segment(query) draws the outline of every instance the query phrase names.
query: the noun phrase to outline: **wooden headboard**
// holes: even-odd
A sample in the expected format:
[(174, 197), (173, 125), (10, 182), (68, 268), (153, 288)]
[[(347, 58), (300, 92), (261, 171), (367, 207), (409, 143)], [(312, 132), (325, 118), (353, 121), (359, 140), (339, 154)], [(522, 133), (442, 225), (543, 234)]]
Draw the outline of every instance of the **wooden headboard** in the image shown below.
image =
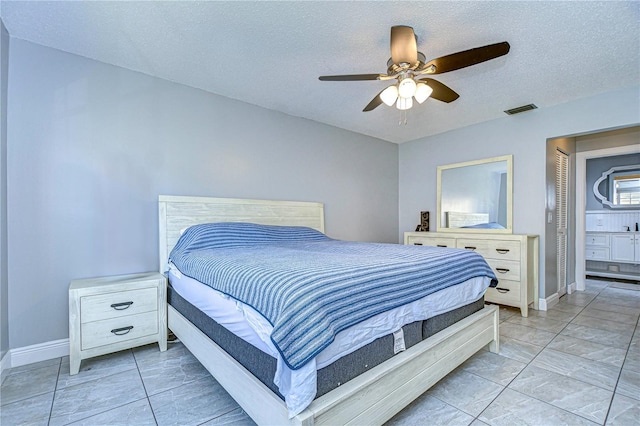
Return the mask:
[(280, 201), (198, 197), (172, 196), (160, 195), (158, 204), (159, 212), (159, 248), (160, 272), (165, 272), (168, 268), (168, 256), (180, 237), (181, 231), (190, 226), (204, 223), (227, 222), (248, 222), (269, 225), (306, 226), (324, 233), (324, 204), (315, 202)]

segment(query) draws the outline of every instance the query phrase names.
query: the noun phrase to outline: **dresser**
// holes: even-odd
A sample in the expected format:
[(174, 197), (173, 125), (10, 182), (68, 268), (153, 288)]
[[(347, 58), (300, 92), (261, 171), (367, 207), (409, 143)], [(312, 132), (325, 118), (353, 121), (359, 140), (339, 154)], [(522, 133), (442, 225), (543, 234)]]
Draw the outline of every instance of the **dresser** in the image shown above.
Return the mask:
[(81, 360), (154, 342), (158, 342), (161, 351), (165, 351), (167, 347), (166, 279), (164, 275), (157, 273), (138, 274), (84, 279), (71, 281), (69, 288), (70, 375), (78, 374)]
[(533, 303), (534, 310), (538, 308), (539, 262), (539, 240), (537, 235), (498, 234), (454, 233), (406, 232), (404, 236), (404, 243), (410, 245), (418, 245), (466, 249), (475, 251), (482, 255), (493, 270), (499, 282), (496, 288), (488, 288), (484, 296), (485, 301), (520, 308), (523, 317), (527, 317), (529, 305)]

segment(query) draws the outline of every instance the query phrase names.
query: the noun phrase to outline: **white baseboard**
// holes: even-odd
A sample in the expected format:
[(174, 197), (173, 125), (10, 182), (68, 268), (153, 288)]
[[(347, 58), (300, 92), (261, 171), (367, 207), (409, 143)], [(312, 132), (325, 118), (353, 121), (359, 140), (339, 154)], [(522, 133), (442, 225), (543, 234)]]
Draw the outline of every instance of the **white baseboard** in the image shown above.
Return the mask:
[(568, 292), (571, 293), (575, 292), (576, 291), (583, 291), (585, 290), (584, 281), (583, 282), (582, 288), (579, 288), (577, 282), (575, 282), (571, 283), (568, 287)]
[(10, 357), (9, 363), (11, 368), (70, 355), (69, 354), (69, 339), (67, 338), (24, 347), (21, 348), (11, 349), (5, 358)]
[(559, 302), (559, 297), (558, 293), (555, 293), (550, 296), (546, 298), (542, 299), (541, 297), (539, 300), (539, 310), (544, 311), (546, 311), (550, 309), (554, 306)]

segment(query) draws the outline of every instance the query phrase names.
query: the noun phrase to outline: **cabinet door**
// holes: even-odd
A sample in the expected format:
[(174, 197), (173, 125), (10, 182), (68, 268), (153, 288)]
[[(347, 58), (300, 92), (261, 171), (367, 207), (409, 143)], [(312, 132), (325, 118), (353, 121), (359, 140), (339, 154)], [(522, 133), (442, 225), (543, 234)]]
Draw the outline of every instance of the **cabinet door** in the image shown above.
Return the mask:
[(635, 236), (632, 234), (615, 234), (611, 236), (611, 260), (621, 262), (634, 262), (635, 256)]
[(635, 237), (635, 263), (640, 263), (640, 234), (636, 234)]

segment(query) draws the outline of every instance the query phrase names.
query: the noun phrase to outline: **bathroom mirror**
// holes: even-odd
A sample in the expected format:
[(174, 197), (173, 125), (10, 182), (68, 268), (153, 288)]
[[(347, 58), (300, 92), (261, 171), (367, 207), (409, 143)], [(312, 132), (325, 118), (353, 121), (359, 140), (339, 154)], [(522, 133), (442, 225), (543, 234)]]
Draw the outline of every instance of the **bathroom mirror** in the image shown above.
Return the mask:
[(512, 233), (512, 184), (513, 159), (512, 155), (441, 166), (437, 167), (437, 232), (502, 233)]
[(634, 164), (636, 165), (620, 166), (613, 167), (602, 174), (600, 178), (595, 181), (593, 188), (594, 195), (602, 204), (615, 209), (633, 208), (637, 209), (640, 205), (640, 164)]

